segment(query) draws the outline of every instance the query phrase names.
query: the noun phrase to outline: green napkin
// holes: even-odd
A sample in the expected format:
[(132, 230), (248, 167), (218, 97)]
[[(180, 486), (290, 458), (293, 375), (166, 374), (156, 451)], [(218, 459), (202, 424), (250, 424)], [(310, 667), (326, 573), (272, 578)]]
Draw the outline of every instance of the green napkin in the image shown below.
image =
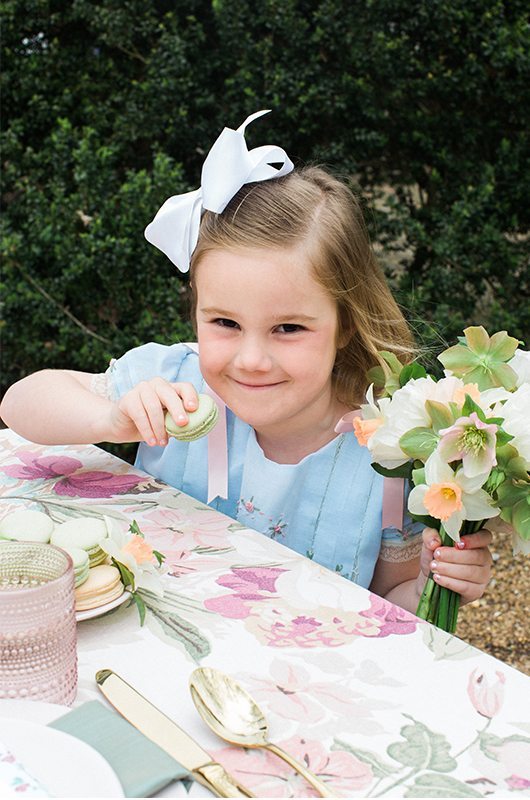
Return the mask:
[(50, 726), (74, 736), (90, 745), (102, 755), (112, 768), (121, 782), (126, 797), (149, 797), (175, 780), (187, 777), (190, 773), (159, 747), (148, 739), (117, 713), (96, 700), (87, 702), (51, 723)]

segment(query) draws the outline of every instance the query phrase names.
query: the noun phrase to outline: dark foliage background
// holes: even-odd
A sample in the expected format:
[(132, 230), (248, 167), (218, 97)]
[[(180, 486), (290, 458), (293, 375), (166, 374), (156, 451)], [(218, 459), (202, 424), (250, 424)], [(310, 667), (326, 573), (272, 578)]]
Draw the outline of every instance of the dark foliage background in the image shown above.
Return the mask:
[(491, 331), (504, 328), (530, 344), (528, 237), (530, 183), (528, 121), (530, 102), (530, 30), (525, 0), (243, 0), (100, 0), (3, 0), (2, 6), (2, 205), (2, 388), (34, 369), (56, 366), (102, 372), (109, 358), (147, 340), (167, 342), (190, 337), (182, 279), (166, 258), (143, 240), (143, 229), (167, 196), (198, 187), (203, 157), (224, 125), (236, 128), (250, 112), (269, 107), (274, 112), (248, 129), (249, 144), (280, 143), (297, 163), (317, 161), (354, 180), (367, 199), (368, 222), (385, 269), (422, 342), (439, 350), (468, 324), (482, 323)]

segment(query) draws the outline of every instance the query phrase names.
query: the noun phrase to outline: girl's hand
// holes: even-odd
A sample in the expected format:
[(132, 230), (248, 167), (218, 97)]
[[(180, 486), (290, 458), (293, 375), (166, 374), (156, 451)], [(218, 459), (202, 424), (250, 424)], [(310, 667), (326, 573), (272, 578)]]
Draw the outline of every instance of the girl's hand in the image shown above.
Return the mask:
[(111, 413), (111, 423), (118, 441), (144, 441), (151, 446), (157, 445), (162, 446), (167, 445), (168, 440), (164, 420), (167, 409), (178, 425), (184, 426), (188, 421), (186, 411), (195, 411), (198, 406), (197, 392), (191, 383), (170, 383), (159, 376), (148, 381), (140, 382), (114, 404)]
[(456, 592), (461, 595), (461, 603), (466, 604), (481, 597), (490, 579), (492, 559), (488, 546), (492, 540), (492, 535), (488, 530), (482, 529), (475, 533), (462, 536), (461, 541), (452, 547), (442, 546), (439, 534), (435, 529), (425, 528), (423, 534), (423, 546), (421, 556), (421, 571), (418, 581), (423, 585), (428, 574), (432, 570), (434, 580), (440, 585)]

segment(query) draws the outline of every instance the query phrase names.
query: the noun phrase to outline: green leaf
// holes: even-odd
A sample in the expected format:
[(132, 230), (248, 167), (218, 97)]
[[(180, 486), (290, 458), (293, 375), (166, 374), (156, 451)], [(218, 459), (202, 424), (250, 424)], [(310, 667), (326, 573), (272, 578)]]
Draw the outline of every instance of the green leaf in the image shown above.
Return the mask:
[(530, 739), (520, 734), (513, 734), (507, 737), (500, 737), (485, 731), (479, 733), (479, 745), (482, 752), (490, 759), (496, 761), (500, 761), (500, 749), (504, 744), (514, 742), (526, 744), (530, 744)]
[(415, 362), (404, 366), (399, 374), (399, 381), (400, 387), (403, 387), (409, 380), (418, 378), (427, 377), (427, 373), (424, 367), (419, 364)]
[(140, 624), (142, 627), (145, 621), (146, 613), (146, 607), (144, 602), (138, 592), (133, 592), (131, 595), (131, 600), (129, 604), (130, 606), (134, 602), (137, 607), (140, 619)]
[(499, 429), (496, 434), (496, 440), (497, 446), (503, 446), (509, 443), (514, 437), (510, 434), (501, 429)]
[(151, 616), (155, 617), (160, 625), (165, 635), (181, 643), (195, 662), (198, 662), (209, 655), (211, 651), (210, 643), (197, 627), (174, 612), (167, 612), (150, 605)]
[(398, 377), (403, 367), (403, 366), (399, 360), (394, 353), (384, 350), (379, 352), (379, 354), (389, 366), (392, 373)]
[[(452, 772), (458, 764), (450, 754), (450, 745), (445, 736), (433, 732), (422, 723), (413, 720), (413, 724), (406, 725), (399, 731), (406, 741), (391, 744), (387, 749), (387, 753), (395, 760), (406, 766), (415, 768), (419, 770), (430, 769), (440, 772)], [(413, 718), (406, 714), (409, 719)]]
[(444, 404), (437, 401), (427, 400), (425, 404), (426, 409), (431, 419), (434, 431), (437, 433), (442, 429), (450, 427), (453, 424), (454, 420), (453, 416), (449, 408)]
[(158, 551), (154, 550), (153, 549), (153, 554), (156, 559), (158, 563), (158, 566), (161, 566), (166, 557), (166, 556)]
[(118, 561), (114, 558), (110, 559), (114, 565), (119, 571), (122, 582), (126, 588), (130, 587), (133, 591), (135, 588), (135, 581), (134, 574), (122, 563)]
[(358, 759), (364, 763), (370, 765), (373, 773), (376, 778), (385, 778), (397, 772), (400, 768), (383, 761), (379, 755), (373, 752), (352, 746), (348, 743), (337, 739), (335, 739), (330, 749), (344, 751), (351, 753)]
[(513, 527), (519, 536), (526, 541), (530, 540), (530, 498), (522, 499), (512, 508), (511, 521)]
[(142, 538), (145, 538), (143, 533), (139, 527), (138, 523), (134, 519), (130, 524), (129, 528), (129, 532)]
[(512, 445), (506, 444), (501, 447), (497, 446), (496, 450), (497, 466), (509, 477), (528, 482), (530, 477), (527, 468), (525, 459), (519, 456), (517, 450)]
[(423, 798), (439, 797), (443, 798), (476, 797), (483, 797), (483, 794), (467, 784), (451, 776), (434, 773), (428, 773), (416, 777), (413, 785), (407, 788), (404, 797)]
[(431, 428), (417, 427), (408, 431), (399, 438), (399, 445), (404, 452), (411, 458), (420, 460), (424, 463), (436, 448), (438, 443), (439, 437), (435, 434)]
[(415, 486), (421, 485), (426, 483), (425, 472), (425, 467), (419, 467), (421, 468), (416, 468), (412, 470), (412, 474), (411, 478), (414, 485)]
[(380, 366), (376, 366), (368, 370), (366, 374), (367, 379), (368, 383), (372, 383), (378, 388), (382, 389), (385, 385), (385, 374), (383, 368)]
[(498, 486), (497, 491), (498, 504), (502, 507), (509, 506), (513, 506), (520, 501), (528, 502), (530, 491), (530, 483), (523, 481), (517, 481), (513, 480), (507, 480)]
[(465, 397), (465, 401), (462, 410), (462, 416), (470, 416), (474, 411), (481, 421), (485, 423), (485, 415), (481, 407), (474, 401), (470, 395), (466, 394)]
[(393, 477), (410, 479), (412, 472), (412, 461), (407, 461), (406, 463), (398, 467), (392, 469), (383, 467), (373, 461), (371, 467), (378, 473), (386, 477)]

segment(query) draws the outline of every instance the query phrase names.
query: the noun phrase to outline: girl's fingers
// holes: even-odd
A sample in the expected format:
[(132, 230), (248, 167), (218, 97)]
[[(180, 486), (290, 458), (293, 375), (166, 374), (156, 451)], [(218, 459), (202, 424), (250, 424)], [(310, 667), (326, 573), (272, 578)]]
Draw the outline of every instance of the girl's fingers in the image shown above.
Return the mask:
[(452, 547), (436, 547), (433, 553), (433, 557), (442, 561), (457, 562), (463, 559), (463, 563), (475, 563), (475, 558), (474, 553), (481, 550), (488, 553), (488, 557), (492, 559), (487, 548), (491, 544), (492, 536), (490, 532), (486, 530), (482, 530), (476, 533), (467, 535), (461, 537), (461, 541)]
[(432, 559), (440, 563), (445, 563), (467, 565), (482, 565), (491, 564), (492, 558), (488, 548), (484, 547), (479, 549), (469, 550), (458, 550), (455, 548), (437, 548), (432, 554)]
[(438, 531), (432, 528), (424, 528), (422, 536), (423, 540), (423, 544), (430, 550), (433, 550), (441, 545), (441, 539)]
[(486, 584), (489, 580), (491, 568), (489, 563), (467, 565), (469, 564), (453, 564), (434, 561), (430, 564), (432, 573), (442, 576), (449, 579), (454, 579), (477, 584)]
[(462, 601), (465, 603), (471, 602), (482, 596), (486, 584), (480, 583), (471, 583), (467, 580), (463, 580), (442, 575), (436, 572), (433, 576), (436, 583), (461, 595)]
[(136, 416), (132, 417), (141, 434), (145, 430), (148, 434), (148, 438), (143, 438), (149, 445), (157, 445), (164, 446), (167, 442), (167, 438), (164, 421), (165, 412), (162, 403), (160, 395), (164, 393), (164, 385), (160, 386), (151, 382), (144, 382), (138, 385), (140, 405), (135, 407)]
[(198, 394), (195, 388), (191, 383), (185, 382), (175, 383), (171, 384), (174, 390), (181, 399), (183, 407), (187, 411), (195, 411), (198, 407)]
[(464, 546), (456, 549), (462, 549), (462, 550), (486, 547), (490, 545), (493, 539), (491, 532), (485, 529), (482, 529), (475, 533), (461, 536), (461, 542)]

